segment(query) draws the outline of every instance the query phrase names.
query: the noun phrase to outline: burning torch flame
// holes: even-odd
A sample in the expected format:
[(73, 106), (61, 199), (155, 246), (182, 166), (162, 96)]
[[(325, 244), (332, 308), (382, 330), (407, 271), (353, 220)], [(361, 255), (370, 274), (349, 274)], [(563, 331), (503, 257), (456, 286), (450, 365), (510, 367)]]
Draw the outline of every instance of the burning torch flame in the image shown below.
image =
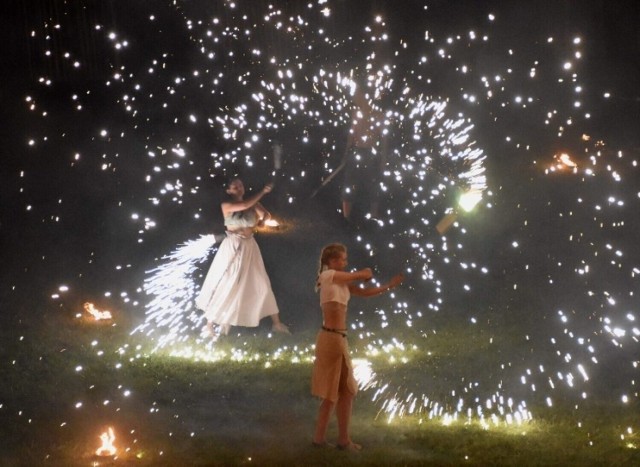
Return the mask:
[(273, 218), (269, 218), (264, 220), (257, 228), (257, 230), (263, 233), (275, 233), (280, 231), (282, 224)]
[(96, 309), (92, 303), (88, 302), (84, 304), (84, 309), (89, 313), (97, 320), (105, 320), (112, 319), (112, 314), (108, 311), (100, 311)]
[(569, 155), (565, 153), (562, 153), (559, 157), (560, 162), (569, 167), (577, 167), (577, 164), (573, 161), (571, 159)]
[(113, 444), (115, 440), (115, 435), (113, 429), (109, 427), (107, 432), (100, 435), (100, 439), (102, 444), (96, 451), (96, 455), (101, 456), (114, 456), (116, 453), (116, 449)]
[(578, 168), (578, 164), (576, 164), (566, 152), (561, 153), (553, 155), (554, 162), (545, 171), (546, 173), (559, 171), (564, 170), (568, 168), (573, 170), (574, 174)]
[(574, 174), (578, 166), (571, 158), (567, 153), (561, 153), (553, 156), (554, 161), (546, 171), (547, 173), (552, 172), (561, 171), (567, 168), (573, 169)]

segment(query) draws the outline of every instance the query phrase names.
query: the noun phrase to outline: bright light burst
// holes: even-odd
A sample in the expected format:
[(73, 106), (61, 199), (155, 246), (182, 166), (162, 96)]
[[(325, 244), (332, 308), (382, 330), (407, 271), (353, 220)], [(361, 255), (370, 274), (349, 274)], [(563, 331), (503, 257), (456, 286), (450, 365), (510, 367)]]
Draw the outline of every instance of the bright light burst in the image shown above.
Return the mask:
[(146, 318), (144, 323), (136, 328), (134, 332), (142, 332), (157, 342), (154, 350), (161, 349), (169, 345), (176, 345), (194, 335), (202, 326), (202, 315), (195, 309), (193, 301), (198, 289), (194, 277), (194, 273), (200, 264), (207, 259), (216, 242), (215, 234), (202, 235), (199, 239), (187, 242), (168, 255), (163, 257), (164, 263), (149, 271), (144, 286), (145, 293), (152, 297), (146, 304)]
[(117, 450), (114, 444), (115, 440), (115, 434), (113, 428), (109, 426), (108, 430), (100, 435), (101, 445), (96, 451), (96, 456), (115, 456)]
[[(239, 166), (251, 173), (269, 173), (274, 167), (270, 149), (276, 140), (283, 143), (285, 157), (278, 164), (285, 182), (278, 186), (290, 204), (303, 203), (308, 189), (339, 166), (355, 88), (364, 89), (390, 145), (379, 191), (390, 201), (373, 223), (376, 231), (359, 233), (354, 240), (376, 261), (393, 254), (416, 281), (380, 303), (380, 309), (367, 317), (352, 309), (352, 336), (377, 342), (364, 349), (353, 341), (355, 355), (368, 357), (358, 376), (390, 419), (422, 412), (445, 422), (478, 419), (487, 424), (518, 423), (531, 419), (526, 398), (553, 404), (556, 393), (588, 398), (606, 360), (619, 363), (620, 401), (637, 399), (638, 346), (637, 301), (633, 291), (640, 267), (629, 242), (640, 197), (624, 177), (638, 171), (635, 156), (610, 150), (602, 143), (583, 144), (582, 151), (559, 156), (547, 174), (523, 175), (532, 185), (502, 195), (499, 181), (489, 191), (485, 163), (503, 154), (547, 165), (550, 159), (540, 139), (576, 140), (590, 117), (587, 87), (580, 82), (581, 58), (588, 40), (577, 37), (567, 43), (555, 37), (539, 38), (535, 47), (493, 42), (492, 33), (501, 16), (492, 14), (469, 31), (430, 32), (429, 8), (413, 12), (424, 19), (424, 30), (400, 31), (382, 14), (364, 18), (362, 25), (339, 23), (340, 2), (318, 1), (300, 7), (278, 2), (212, 2), (206, 5), (175, 1), (175, 11), (185, 28), (180, 40), (168, 35), (153, 15), (148, 18), (158, 41), (147, 53), (133, 54), (132, 31), (114, 31), (97, 24), (93, 34), (111, 48), (113, 67), (94, 88), (73, 92), (67, 104), (80, 115), (106, 102), (116, 117), (94, 122), (87, 151), (73, 151), (69, 166), (109, 186), (115, 178), (121, 191), (134, 194), (117, 200), (118, 210), (128, 211), (127, 235), (138, 245), (162, 238), (177, 207), (196, 223), (213, 208), (202, 198), (208, 175), (233, 173)], [(389, 381), (376, 369), (378, 356), (393, 354), (395, 365), (411, 365), (412, 352), (428, 352), (430, 318), (443, 311), (474, 326), (482, 321), (483, 307), (468, 304), (495, 280), (502, 281), (500, 308), (507, 314), (527, 302), (527, 294), (543, 295), (538, 323), (513, 338), (521, 340), (523, 355), (509, 356), (496, 368), (471, 368), (444, 394), (431, 395), (421, 381), (402, 383)], [(216, 347), (200, 345), (196, 337), (201, 318), (191, 304), (198, 285), (194, 272), (211, 251), (216, 238), (207, 234), (178, 247), (150, 272), (144, 286), (145, 322), (138, 328), (153, 341), (152, 349), (204, 360), (224, 359), (273, 361), (285, 354), (292, 361), (308, 361), (312, 348), (280, 349), (271, 355), (220, 354)], [(59, 60), (74, 73), (87, 72), (81, 55), (51, 46), (64, 27), (49, 21), (31, 33), (45, 57)], [(26, 107), (47, 122), (46, 95), (57, 83), (53, 72), (38, 77), (39, 88), (25, 99)], [(42, 151), (68, 134), (54, 135), (34, 130), (25, 141), (30, 151)], [(478, 240), (481, 217), (501, 224), (505, 238)], [(452, 215), (450, 225), (439, 236), (435, 225), (461, 203), (474, 211)], [(376, 340), (395, 332), (424, 343), (423, 348), (406, 350), (399, 336)], [(497, 133), (500, 145), (491, 140), (493, 155), (483, 149), (490, 139), (477, 129), (479, 123)], [(453, 314), (447, 300), (468, 296), (467, 309)], [(560, 168), (570, 168), (570, 177), (557, 178)], [(58, 210), (45, 223), (59, 223)], [(490, 240), (498, 251), (486, 252)], [(120, 295), (127, 304), (132, 292)], [(486, 372), (494, 376), (479, 383)]]

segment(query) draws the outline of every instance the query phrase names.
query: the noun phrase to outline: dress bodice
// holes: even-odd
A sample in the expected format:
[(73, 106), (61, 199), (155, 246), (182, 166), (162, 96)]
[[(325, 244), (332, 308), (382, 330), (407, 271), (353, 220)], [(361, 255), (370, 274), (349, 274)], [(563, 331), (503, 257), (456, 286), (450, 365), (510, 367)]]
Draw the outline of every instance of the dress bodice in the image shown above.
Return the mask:
[(232, 229), (245, 228), (252, 228), (256, 226), (258, 220), (256, 211), (254, 207), (241, 211), (237, 211), (232, 213), (228, 216), (224, 217), (224, 223), (225, 227)]

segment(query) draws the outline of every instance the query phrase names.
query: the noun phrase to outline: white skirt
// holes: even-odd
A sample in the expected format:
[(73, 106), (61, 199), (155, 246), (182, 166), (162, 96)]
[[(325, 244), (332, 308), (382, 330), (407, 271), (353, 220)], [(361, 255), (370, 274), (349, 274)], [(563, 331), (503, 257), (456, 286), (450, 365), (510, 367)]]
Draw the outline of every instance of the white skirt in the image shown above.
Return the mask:
[(217, 324), (250, 327), (257, 327), (262, 318), (279, 313), (277, 305), (258, 245), (253, 236), (245, 238), (230, 232), (220, 245), (205, 279), (201, 290), (195, 302), (197, 308), (203, 310), (208, 321)]

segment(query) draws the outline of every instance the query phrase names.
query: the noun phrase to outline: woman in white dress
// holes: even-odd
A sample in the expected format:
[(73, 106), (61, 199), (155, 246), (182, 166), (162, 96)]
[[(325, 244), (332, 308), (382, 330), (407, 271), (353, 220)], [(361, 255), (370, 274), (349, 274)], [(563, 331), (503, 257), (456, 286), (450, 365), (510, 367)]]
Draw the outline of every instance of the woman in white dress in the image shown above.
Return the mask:
[(231, 326), (257, 327), (262, 318), (270, 316), (273, 322), (272, 331), (289, 334), (288, 328), (280, 321), (278, 308), (258, 245), (253, 236), (255, 227), (270, 218), (270, 214), (258, 201), (273, 189), (269, 183), (258, 193), (245, 200), (245, 189), (242, 181), (236, 177), (229, 184), (226, 191), (231, 198), (221, 204), (227, 236), (221, 243), (208, 272), (201, 290), (196, 300), (196, 307), (204, 311), (207, 322), (202, 334), (214, 337), (228, 333)]

